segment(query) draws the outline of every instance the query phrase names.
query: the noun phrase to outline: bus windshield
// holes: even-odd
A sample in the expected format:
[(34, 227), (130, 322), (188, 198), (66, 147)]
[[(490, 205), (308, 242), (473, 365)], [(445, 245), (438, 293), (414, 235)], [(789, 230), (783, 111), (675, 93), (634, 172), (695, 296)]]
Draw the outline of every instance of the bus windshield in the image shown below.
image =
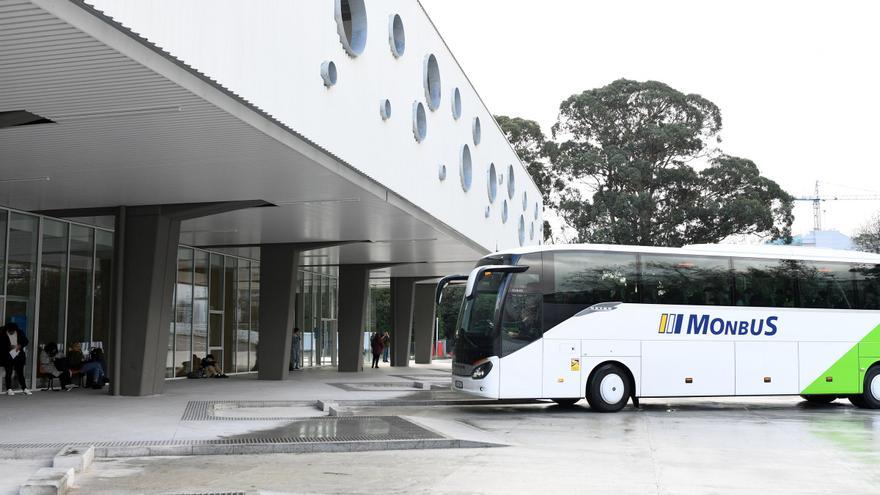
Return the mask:
[(481, 359), (497, 354), (495, 347), (498, 333), (495, 325), (497, 311), (499, 304), (499, 293), (508, 274), (495, 272), (484, 277), (476, 285), (473, 298), (464, 300), (460, 310), (456, 327), (455, 359), (457, 362), (471, 364)]

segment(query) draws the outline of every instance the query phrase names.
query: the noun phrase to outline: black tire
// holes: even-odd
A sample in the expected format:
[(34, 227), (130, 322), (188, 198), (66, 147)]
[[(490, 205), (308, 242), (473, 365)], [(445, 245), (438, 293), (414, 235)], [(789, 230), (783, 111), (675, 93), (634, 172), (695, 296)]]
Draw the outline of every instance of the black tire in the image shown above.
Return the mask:
[(801, 395), (801, 398), (808, 402), (815, 404), (829, 404), (838, 398), (834, 395)]
[[(609, 363), (600, 366), (594, 373), (586, 388), (586, 398), (592, 410), (599, 412), (616, 412), (622, 409), (626, 405), (632, 394), (630, 375), (625, 369), (616, 364)], [(608, 390), (620, 398), (616, 401), (612, 402), (603, 397), (601, 388), (603, 382), (606, 378), (613, 379), (614, 374), (620, 379), (617, 383)], [(623, 391), (618, 390), (617, 386), (623, 386)]]
[(880, 365), (875, 365), (867, 371), (863, 384), (863, 394), (853, 395), (848, 398), (853, 405), (860, 408), (869, 409), (880, 409)]
[(551, 400), (561, 407), (572, 407), (581, 399), (577, 398), (559, 398)]

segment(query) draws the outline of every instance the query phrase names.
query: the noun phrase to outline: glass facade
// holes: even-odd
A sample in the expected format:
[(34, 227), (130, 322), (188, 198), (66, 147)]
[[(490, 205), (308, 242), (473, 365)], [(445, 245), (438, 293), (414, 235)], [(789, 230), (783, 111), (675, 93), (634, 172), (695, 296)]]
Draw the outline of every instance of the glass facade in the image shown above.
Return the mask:
[(31, 387), (37, 372), (34, 367), (39, 349), (47, 343), (56, 343), (63, 351), (74, 343), (80, 343), (85, 352), (96, 347), (105, 347), (109, 331), (110, 313), (110, 287), (113, 252), (113, 233), (103, 229), (11, 210), (0, 208), (0, 314), (4, 323), (16, 323), (27, 335), (31, 343), (28, 349), (26, 380)]
[[(106, 348), (112, 327), (111, 300), (113, 276), (114, 233), (110, 230), (8, 209), (0, 207), (0, 318), (5, 323), (14, 322), (27, 334), (31, 343), (27, 358), (26, 380), (33, 388), (37, 372), (35, 365), (40, 347), (54, 342), (64, 351), (78, 342), (86, 353), (93, 348)], [(211, 352), (226, 373), (256, 371), (259, 340), (260, 266), (259, 261), (183, 246), (178, 247), (177, 275), (172, 304), (174, 312), (170, 325), (166, 365), (166, 378), (184, 377), (196, 368), (201, 358)], [(337, 365), (337, 278), (331, 274), (300, 271), (300, 287), (296, 309), (297, 321), (303, 332), (303, 366)]]
[(336, 276), (328, 274), (308, 271), (299, 271), (299, 289), (296, 312), (298, 325), (301, 329), (303, 334), (303, 350), (302, 354), (303, 366), (310, 366), (337, 365), (338, 346), (337, 331), (337, 308), (338, 280)]
[(237, 373), (255, 371), (256, 361), (256, 350), (259, 340), (258, 312), (259, 308), (259, 262), (184, 246), (178, 248), (177, 279), (173, 304), (175, 317), (169, 329), (170, 333), (166, 377), (173, 378), (185, 377), (190, 373), (197, 370), (200, 362), (208, 353), (212, 354), (225, 373)]

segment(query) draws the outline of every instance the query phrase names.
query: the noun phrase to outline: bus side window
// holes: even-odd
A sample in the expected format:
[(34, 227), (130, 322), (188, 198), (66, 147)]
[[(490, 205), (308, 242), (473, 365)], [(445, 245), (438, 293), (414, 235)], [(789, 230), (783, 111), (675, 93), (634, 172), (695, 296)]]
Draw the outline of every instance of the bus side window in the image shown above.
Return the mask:
[(797, 302), (796, 282), (800, 264), (796, 261), (734, 258), (733, 262), (735, 281), (735, 305), (741, 306), (764, 307), (795, 307)]
[(880, 309), (880, 265), (871, 265), (862, 264), (851, 266), (851, 270), (854, 276), (853, 284), (856, 295), (856, 303), (855, 307), (859, 309), (876, 310)]
[(801, 308), (851, 309), (855, 307), (856, 293), (853, 281), (853, 274), (850, 270), (850, 265), (842, 263), (802, 262), (798, 274), (798, 289)]
[(602, 302), (639, 302), (637, 260), (636, 255), (631, 253), (618, 253), (573, 251), (569, 252), (547, 252), (544, 259), (545, 289), (543, 311), (543, 330), (547, 331), (559, 323), (590, 306)]
[(643, 302), (656, 304), (707, 305), (727, 306), (731, 304), (730, 258), (716, 257), (686, 257), (667, 255), (644, 254), (641, 258), (641, 278), (643, 290)]

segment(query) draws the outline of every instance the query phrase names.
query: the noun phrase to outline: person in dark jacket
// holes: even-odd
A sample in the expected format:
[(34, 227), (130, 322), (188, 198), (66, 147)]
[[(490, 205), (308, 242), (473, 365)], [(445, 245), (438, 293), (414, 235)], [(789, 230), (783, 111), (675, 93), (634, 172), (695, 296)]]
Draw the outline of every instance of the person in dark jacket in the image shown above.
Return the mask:
[(5, 384), (8, 395), (15, 395), (11, 385), (13, 372), (16, 374), (22, 392), (27, 395), (32, 395), (26, 385), (24, 369), (26, 360), (25, 348), (29, 345), (29, 340), (23, 331), (14, 323), (9, 323), (4, 326), (0, 332), (0, 360), (5, 370)]
[(371, 368), (379, 368), (379, 360), (382, 354), (384, 348), (382, 336), (377, 332), (372, 335), (370, 343), (373, 357)]

